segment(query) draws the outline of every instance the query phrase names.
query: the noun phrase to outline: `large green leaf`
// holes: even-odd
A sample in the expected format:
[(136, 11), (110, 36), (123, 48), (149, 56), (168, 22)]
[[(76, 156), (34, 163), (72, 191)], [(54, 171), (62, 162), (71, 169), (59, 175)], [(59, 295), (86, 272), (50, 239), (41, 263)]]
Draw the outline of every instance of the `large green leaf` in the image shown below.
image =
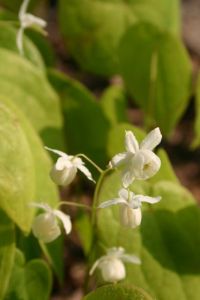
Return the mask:
[(12, 268), (14, 261), (15, 250), (14, 233), (14, 226), (2, 210), (0, 210), (0, 299), (3, 300), (8, 287), (9, 281), (11, 274)]
[(127, 114), (126, 110), (127, 106), (125, 92), (123, 87), (115, 85), (111, 86), (109, 86), (102, 94), (100, 103), (106, 116), (109, 120), (112, 125), (114, 126), (119, 123), (127, 121)]
[(120, 43), (119, 51), (120, 65), (121, 73), (128, 88), (139, 106), (143, 109), (146, 114), (146, 122), (148, 126), (156, 123), (162, 130), (163, 134), (168, 135), (176, 125), (185, 110), (189, 100), (191, 85), (191, 67), (189, 58), (183, 45), (179, 39), (166, 31), (162, 31), (157, 27), (147, 23), (138, 23), (130, 28), (123, 37)]
[(105, 114), (93, 95), (82, 84), (59, 73), (52, 70), (49, 74), (52, 83), (61, 96), (63, 109), (65, 131), (68, 151), (72, 154), (83, 153), (87, 155), (98, 163), (103, 165), (106, 161), (105, 147), (106, 147), (107, 132), (109, 127), (109, 122), (106, 117)]
[(85, 297), (84, 298), (83, 300), (102, 300), (100, 299), (107, 300), (111, 300), (109, 299), (116, 300), (151, 300), (152, 298), (145, 292), (141, 289), (130, 285), (114, 284), (116, 285), (107, 285), (97, 289)]
[(138, 20), (145, 20), (171, 31), (177, 33), (180, 27), (179, 4), (179, 0), (135, 0), (131, 1), (121, 0), (116, 1), (110, 0), (59, 0), (59, 17), (61, 30), (66, 41), (67, 47), (78, 62), (83, 68), (98, 74), (102, 74), (109, 75), (118, 72), (118, 61), (117, 50), (120, 39), (128, 28)]
[[(199, 235), (200, 225), (200, 211), (190, 193), (178, 184), (171, 181), (163, 181), (160, 175), (160, 181), (154, 184), (135, 182), (130, 188), (137, 193), (155, 196), (161, 195), (162, 199), (158, 204), (152, 205), (142, 205), (143, 217), (141, 226), (136, 229), (127, 229), (121, 226), (119, 222), (119, 207), (111, 207), (100, 210), (97, 214), (97, 226), (98, 238), (105, 247), (121, 246), (125, 248), (127, 253), (135, 253), (141, 258), (142, 264), (138, 266), (127, 264), (127, 276), (126, 281), (143, 288), (155, 298), (161, 300), (198, 300), (200, 295), (200, 259), (199, 255), (200, 247), (200, 239)], [(100, 189), (98, 199), (96, 205), (106, 200), (115, 198), (121, 185), (121, 173), (115, 172), (104, 179)]]
[(0, 134), (1, 144), (0, 167), (0, 206), (9, 216), (13, 221), (17, 223), (20, 228), (25, 231), (29, 231), (31, 226), (34, 215), (34, 209), (29, 207), (29, 202), (45, 202), (55, 206), (58, 200), (58, 194), (56, 188), (49, 178), (48, 174), (51, 167), (51, 164), (48, 155), (47, 155), (39, 138), (25, 117), (13, 103), (1, 97), (0, 100)]
[(62, 141), (62, 135), (61, 131), (62, 125), (62, 116), (61, 116), (59, 99), (49, 84), (43, 72), (34, 66), (28, 61), (24, 59), (12, 52), (4, 49), (0, 49), (0, 58), (1, 62), (0, 69), (0, 97), (4, 96), (10, 99), (23, 111), (30, 121), (35, 129), (39, 132), (41, 136), (47, 145), (54, 148), (61, 147)]
[(12, 274), (7, 294), (5, 298), (7, 300), (48, 300), (50, 295), (52, 281), (50, 269), (44, 261), (37, 259), (31, 261), (25, 264), (25, 260), (23, 254), (18, 250), (15, 255), (15, 263), (12, 272)]

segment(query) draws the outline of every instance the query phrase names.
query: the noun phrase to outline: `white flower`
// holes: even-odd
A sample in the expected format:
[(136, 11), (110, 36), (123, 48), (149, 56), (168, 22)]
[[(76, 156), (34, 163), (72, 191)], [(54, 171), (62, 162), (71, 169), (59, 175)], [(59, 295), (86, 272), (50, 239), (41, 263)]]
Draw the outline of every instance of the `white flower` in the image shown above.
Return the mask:
[(87, 178), (92, 181), (95, 182), (93, 179), (91, 174), (89, 170), (84, 166), (84, 162), (78, 157), (74, 156), (70, 156), (61, 151), (60, 151), (46, 147), (45, 146), (46, 149), (59, 155), (60, 156), (50, 172), (50, 176), (55, 183), (59, 185), (64, 186), (68, 185), (72, 182), (76, 175), (78, 169), (83, 173), (84, 173)]
[(127, 262), (135, 264), (140, 264), (141, 262), (139, 258), (137, 256), (133, 255), (126, 254), (123, 248), (122, 247), (116, 248), (118, 247), (114, 247), (108, 250), (106, 255), (100, 258), (95, 262), (90, 271), (89, 273), (91, 276), (97, 267), (101, 270), (101, 272), (102, 276), (105, 282), (116, 282), (125, 278), (126, 274), (126, 272), (125, 267), (123, 262)]
[(59, 210), (53, 209), (48, 205), (47, 204), (31, 203), (31, 206), (37, 207), (42, 209), (46, 212), (36, 216), (32, 225), (32, 230), (35, 237), (44, 242), (47, 243), (51, 242), (57, 238), (61, 233), (60, 226), (59, 228), (58, 220), (60, 220), (63, 225), (66, 234), (70, 234), (72, 227), (70, 216), (65, 214), (61, 211)]
[(105, 208), (114, 205), (120, 205), (120, 216), (121, 224), (128, 227), (134, 228), (140, 225), (141, 223), (142, 216), (141, 209), (142, 202), (146, 202), (152, 204), (159, 202), (161, 199), (161, 197), (152, 197), (140, 195), (136, 195), (132, 192), (125, 189), (121, 189), (119, 192), (119, 198), (117, 198), (103, 202), (99, 205), (99, 208)]
[(160, 168), (161, 163), (159, 157), (153, 153), (153, 149), (159, 144), (162, 138), (159, 127), (151, 131), (141, 143), (140, 146), (134, 135), (131, 131), (126, 131), (125, 140), (126, 152), (115, 155), (112, 159), (110, 163), (110, 167), (122, 167), (123, 172), (122, 173), (122, 181), (125, 188), (129, 186), (133, 181), (134, 179), (145, 180), (155, 175)]
[(46, 27), (47, 23), (44, 20), (33, 15), (28, 13), (26, 13), (28, 6), (30, 0), (24, 0), (22, 3), (22, 4), (19, 11), (19, 15), (20, 27), (17, 34), (17, 38), (16, 41), (18, 49), (21, 55), (25, 54), (24, 53), (23, 46), (23, 38), (24, 30), (29, 27), (36, 27), (39, 29)]

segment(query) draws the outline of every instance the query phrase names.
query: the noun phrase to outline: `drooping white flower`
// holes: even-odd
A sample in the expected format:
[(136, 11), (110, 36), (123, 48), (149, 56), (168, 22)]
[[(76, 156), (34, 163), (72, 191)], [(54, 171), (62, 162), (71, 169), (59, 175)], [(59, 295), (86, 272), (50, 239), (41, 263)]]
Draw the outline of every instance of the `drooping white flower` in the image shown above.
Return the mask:
[(99, 205), (99, 208), (105, 208), (114, 205), (120, 205), (120, 220), (122, 225), (128, 227), (134, 228), (140, 225), (141, 224), (142, 216), (141, 208), (142, 202), (146, 202), (152, 204), (159, 202), (161, 199), (161, 197), (152, 197), (141, 195), (135, 195), (134, 193), (123, 188), (119, 192), (119, 197), (114, 199), (103, 202)]
[(96, 181), (94, 181), (90, 172), (85, 166), (84, 163), (81, 158), (74, 156), (70, 156), (61, 151), (60, 151), (46, 147), (44, 147), (48, 150), (55, 153), (60, 156), (50, 172), (50, 176), (53, 181), (57, 184), (63, 186), (69, 185), (73, 180), (75, 177), (78, 169), (90, 180), (94, 182)]
[(22, 4), (19, 11), (19, 15), (20, 27), (18, 31), (16, 41), (18, 49), (21, 55), (25, 54), (24, 53), (23, 46), (23, 38), (24, 30), (29, 27), (35, 27), (39, 29), (46, 27), (47, 24), (46, 21), (31, 14), (26, 12), (29, 4), (30, 0), (24, 0), (22, 3)]
[(161, 142), (162, 136), (159, 128), (156, 128), (150, 132), (143, 141), (139, 145), (134, 135), (131, 131), (126, 131), (125, 136), (125, 142), (126, 152), (115, 155), (112, 159), (110, 163), (110, 167), (118, 167), (122, 168), (122, 182), (124, 187), (126, 188), (132, 183), (134, 179), (145, 180), (155, 175), (160, 168), (161, 162), (158, 156), (154, 154), (153, 149)]
[(100, 268), (102, 276), (104, 280), (104, 281), (113, 283), (121, 280), (125, 278), (126, 274), (125, 265), (124, 267), (124, 262), (127, 262), (135, 264), (141, 264), (141, 263), (140, 259), (136, 256), (134, 255), (126, 254), (124, 249), (121, 247), (113, 247), (107, 251), (107, 254), (99, 258), (94, 264), (91, 269), (89, 273), (91, 275), (93, 274), (96, 268)]
[(61, 230), (58, 221), (62, 221), (61, 222), (67, 235), (71, 232), (72, 226), (70, 218), (70, 216), (66, 214), (59, 210), (53, 209), (47, 204), (39, 203), (31, 203), (31, 206), (37, 207), (43, 209), (45, 212), (36, 216), (32, 225), (32, 230), (35, 237), (42, 241), (46, 243), (52, 242), (54, 240), (61, 234)]

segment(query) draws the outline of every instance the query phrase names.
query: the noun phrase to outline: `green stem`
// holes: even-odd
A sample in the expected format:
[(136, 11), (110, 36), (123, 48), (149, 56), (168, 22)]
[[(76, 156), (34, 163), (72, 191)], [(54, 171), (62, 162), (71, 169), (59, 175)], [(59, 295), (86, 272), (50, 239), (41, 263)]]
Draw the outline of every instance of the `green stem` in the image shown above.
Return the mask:
[(99, 173), (103, 173), (105, 171), (102, 169), (95, 163), (89, 158), (85, 155), (81, 153), (77, 155), (75, 156), (78, 157), (82, 157), (92, 164), (99, 172)]
[(59, 202), (57, 207), (62, 206), (60, 205), (65, 205), (78, 207), (85, 208), (89, 210), (93, 209), (89, 206), (85, 204), (78, 203), (66, 201), (62, 201), (60, 202)]
[(51, 256), (50, 256), (48, 251), (44, 243), (40, 240), (38, 241), (41, 248), (49, 264), (50, 264), (53, 268), (54, 266)]

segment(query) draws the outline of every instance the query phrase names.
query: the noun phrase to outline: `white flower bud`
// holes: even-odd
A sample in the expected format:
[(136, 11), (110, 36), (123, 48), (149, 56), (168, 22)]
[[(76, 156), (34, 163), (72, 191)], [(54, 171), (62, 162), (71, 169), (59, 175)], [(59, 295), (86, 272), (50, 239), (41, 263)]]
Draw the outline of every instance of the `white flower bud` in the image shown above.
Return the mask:
[(32, 226), (32, 230), (35, 237), (44, 242), (47, 243), (51, 242), (57, 238), (61, 233), (61, 231), (59, 227), (56, 219), (54, 215), (50, 213), (45, 213), (38, 215), (35, 219)]
[[(50, 173), (50, 176), (53, 181), (58, 185), (62, 186), (66, 186), (70, 184), (74, 179), (76, 175), (77, 171), (77, 168), (69, 161), (65, 161), (63, 157), (59, 158), (57, 162), (53, 167)], [(62, 166), (61, 164), (62, 161)]]
[(99, 264), (99, 267), (101, 271), (104, 281), (113, 283), (121, 280), (125, 278), (126, 274), (125, 268), (123, 263), (120, 259), (114, 258), (110, 258), (106, 259)]
[(58, 225), (58, 219), (62, 224), (66, 233), (67, 234), (71, 233), (72, 225), (70, 218), (70, 216), (57, 209), (52, 209), (48, 204), (40, 203), (31, 203), (31, 206), (36, 207), (42, 209), (46, 212), (41, 214), (35, 217), (35, 218), (32, 225), (32, 230), (35, 237), (42, 241), (46, 243), (52, 242), (54, 240), (61, 234), (60, 225), (59, 223)]
[(135, 208), (135, 209), (128, 207), (130, 206), (125, 205), (121, 205), (120, 210), (120, 220), (122, 225), (127, 227), (134, 228), (135, 228), (141, 224), (142, 216), (141, 209), (139, 208)]

